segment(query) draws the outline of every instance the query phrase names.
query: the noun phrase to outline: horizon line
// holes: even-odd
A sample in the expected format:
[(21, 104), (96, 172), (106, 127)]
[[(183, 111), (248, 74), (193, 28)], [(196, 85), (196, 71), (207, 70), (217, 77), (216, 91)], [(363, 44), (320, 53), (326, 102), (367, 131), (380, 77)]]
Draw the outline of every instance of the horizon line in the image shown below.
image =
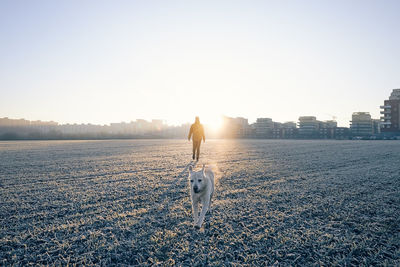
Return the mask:
[[(59, 126), (64, 125), (83, 125), (106, 126), (111, 126), (111, 124), (123, 124), (123, 123), (127, 124), (134, 123), (140, 121), (144, 121), (148, 123), (152, 123), (155, 121), (159, 121), (163, 124), (170, 127), (177, 127), (193, 123), (189, 121), (178, 124), (170, 124), (164, 119), (147, 119), (135, 118), (134, 120), (128, 121), (112, 122), (100, 124), (92, 123), (91, 122), (85, 123), (76, 123), (78, 122), (71, 123), (69, 122), (65, 123), (52, 120), (48, 121), (42, 120), (31, 120), (23, 118), (11, 118), (6, 116), (4, 117), (0, 117), (0, 120), (3, 119), (22, 121), (34, 122), (53, 123), (59, 125)], [(299, 117), (297, 120), (292, 120), (281, 122), (275, 121), (270, 117), (260, 117), (256, 119), (263, 118), (267, 118), (271, 120), (276, 123), (287, 123), (292, 122), (297, 124), (300, 117), (318, 117), (314, 115), (304, 115)], [(240, 118), (247, 120), (249, 119), (241, 116), (236, 117), (232, 117), (224, 115), (221, 116), (221, 118), (229, 118), (233, 119)], [(337, 122), (337, 119), (321, 120), (317, 121), (326, 122), (333, 121)], [(205, 125), (209, 126), (211, 123), (202, 123)], [(256, 123), (256, 121), (252, 123), (247, 122), (250, 125)], [(355, 112), (352, 113), (361, 112), (359, 111)], [(369, 113), (371, 112), (366, 112)]]

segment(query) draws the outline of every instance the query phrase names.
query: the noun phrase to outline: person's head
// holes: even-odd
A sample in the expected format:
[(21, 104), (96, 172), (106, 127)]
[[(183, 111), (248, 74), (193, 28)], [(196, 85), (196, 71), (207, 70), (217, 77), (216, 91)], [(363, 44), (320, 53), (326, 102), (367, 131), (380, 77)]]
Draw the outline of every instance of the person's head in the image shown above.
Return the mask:
[(200, 123), (199, 117), (197, 115), (195, 118), (195, 123)]

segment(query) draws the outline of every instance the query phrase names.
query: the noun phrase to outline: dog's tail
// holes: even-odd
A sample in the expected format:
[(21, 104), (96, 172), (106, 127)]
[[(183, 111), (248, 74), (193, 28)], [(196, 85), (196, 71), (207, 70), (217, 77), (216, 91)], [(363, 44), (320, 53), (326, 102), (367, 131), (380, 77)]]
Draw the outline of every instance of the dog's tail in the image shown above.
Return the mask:
[(214, 176), (213, 177), (215, 184), (218, 180), (219, 175), (220, 177), (220, 172), (218, 166), (219, 165), (213, 164), (206, 164), (208, 165), (203, 165), (204, 170), (206, 173), (210, 173)]

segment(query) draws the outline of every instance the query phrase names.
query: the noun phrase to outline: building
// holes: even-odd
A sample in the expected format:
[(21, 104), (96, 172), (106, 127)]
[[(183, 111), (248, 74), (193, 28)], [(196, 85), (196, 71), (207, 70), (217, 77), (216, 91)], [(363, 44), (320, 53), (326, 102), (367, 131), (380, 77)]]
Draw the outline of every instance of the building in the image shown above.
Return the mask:
[(257, 138), (271, 138), (273, 134), (274, 124), (274, 123), (271, 118), (257, 118), (255, 125), (254, 123), (255, 130), (255, 134)]
[(373, 128), (373, 122), (371, 118), (371, 116), (369, 112), (354, 112), (352, 115), (352, 120), (350, 126), (351, 134), (354, 136), (369, 136), (373, 134), (374, 133)]
[(382, 109), (380, 113), (383, 115), (380, 119), (381, 119), (381, 123), (380, 125), (382, 134), (383, 133), (399, 133), (400, 135), (400, 89), (393, 89), (393, 90), (389, 98), (389, 99), (384, 101), (384, 105), (379, 107)]
[(162, 120), (156, 119), (152, 119), (151, 126), (151, 133), (155, 135), (158, 135), (162, 134), (162, 130), (163, 131), (165, 127), (164, 126), (164, 122)]
[(238, 129), (237, 131), (238, 137), (245, 137), (249, 135), (250, 129), (248, 121), (248, 119), (241, 117), (236, 117), (238, 118), (234, 118), (234, 124), (235, 122), (237, 126), (238, 124)]
[(31, 122), (29, 120), (21, 119), (10, 119), (7, 117), (3, 117), (5, 118), (0, 118), (0, 127), (15, 127), (26, 126), (30, 126)]
[(281, 139), (283, 134), (283, 123), (277, 122), (273, 122), (272, 138), (273, 137), (275, 139)]
[(278, 139), (291, 139), (296, 137), (297, 135), (297, 126), (295, 122), (290, 122), (280, 123), (274, 122), (273, 137), (273, 138)]
[(346, 127), (336, 127), (334, 131), (335, 137), (335, 139), (349, 139), (350, 135), (350, 129)]
[(23, 119), (10, 119), (6, 117), (4, 118), (0, 118), (0, 135), (5, 135), (17, 137), (22, 138), (29, 138), (33, 139), (35, 138), (39, 138), (44, 135), (49, 134), (54, 135), (58, 129), (58, 123), (53, 121), (48, 122), (44, 121), (37, 120), (35, 121), (31, 121)]
[(327, 139), (334, 139), (336, 135), (335, 134), (335, 130), (337, 127), (337, 122), (333, 120), (327, 120), (329, 121), (321, 122), (320, 122), (319, 126), (319, 130), (320, 138)]
[(317, 137), (319, 133), (320, 125), (321, 122), (317, 120), (315, 116), (303, 116), (299, 117), (299, 133), (300, 137)]
[(240, 117), (234, 118), (233, 118), (225, 116), (223, 118), (222, 128), (222, 132), (221, 137), (226, 138), (240, 138), (247, 137), (251, 130), (248, 123), (248, 119)]
[(380, 134), (381, 132), (381, 120), (379, 119), (372, 119), (373, 127), (373, 134)]

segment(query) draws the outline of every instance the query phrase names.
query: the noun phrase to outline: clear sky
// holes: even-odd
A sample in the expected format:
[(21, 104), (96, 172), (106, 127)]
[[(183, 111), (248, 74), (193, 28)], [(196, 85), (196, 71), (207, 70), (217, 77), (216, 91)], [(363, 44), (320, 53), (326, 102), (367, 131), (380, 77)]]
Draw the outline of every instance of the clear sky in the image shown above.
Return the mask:
[(367, 111), (379, 119), (379, 107), (394, 88), (400, 88), (400, 1), (348, 1), (183, 1), (34, 1), (2, 0), (0, 4), (0, 117), (21, 118), (32, 120), (52, 120), (64, 123), (89, 123), (104, 124), (138, 119), (163, 119), (173, 125), (195, 120), (194, 115), (200, 115), (202, 122), (210, 123), (221, 115), (247, 117), (251, 123), (258, 117), (269, 117), (276, 121), (296, 121), (300, 115), (313, 115), (322, 120), (337, 118), (339, 125), (347, 126), (353, 111)]

